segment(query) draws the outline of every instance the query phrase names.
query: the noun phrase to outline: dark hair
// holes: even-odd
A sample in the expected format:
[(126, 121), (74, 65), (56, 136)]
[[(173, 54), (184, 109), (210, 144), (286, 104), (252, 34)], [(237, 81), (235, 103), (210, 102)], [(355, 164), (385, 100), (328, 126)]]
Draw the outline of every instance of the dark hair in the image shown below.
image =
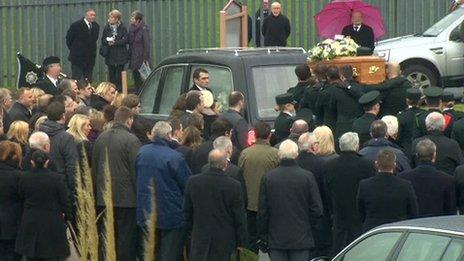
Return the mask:
[(117, 123), (122, 123), (122, 124), (126, 123), (126, 121), (133, 117), (133, 115), (132, 110), (125, 106), (121, 106), (115, 111), (114, 118), (114, 122)]
[(34, 163), (35, 164), (35, 168), (38, 169), (44, 168), (45, 164), (49, 158), (48, 154), (40, 150), (35, 150), (32, 154), (31, 159)]
[(0, 142), (0, 161), (12, 164), (16, 167), (20, 167), (22, 159), (22, 150), (20, 144), (12, 141), (5, 140)]
[(63, 104), (64, 105), (66, 100), (66, 96), (61, 94), (59, 95), (52, 96), (54, 97), (50, 100), (53, 102), (59, 102)]
[(125, 97), (124, 97), (121, 103), (121, 106), (125, 106), (131, 109), (137, 107), (140, 103), (140, 99), (137, 95), (133, 94), (129, 94)]
[(180, 95), (173, 106), (171, 111), (170, 113), (170, 117), (177, 118), (186, 110), (186, 93), (185, 93), (181, 95)]
[(314, 69), (314, 73), (317, 79), (317, 80), (321, 81), (326, 79), (327, 66), (323, 64), (317, 64)]
[(341, 75), (347, 80), (353, 80), (353, 67), (350, 65), (344, 65), (339, 68), (340, 74)]
[(198, 68), (194, 70), (193, 75), (193, 79), (199, 79), (200, 75), (200, 73), (204, 73), (209, 74), (209, 73), (206, 69), (202, 68)]
[(370, 133), (372, 138), (385, 138), (387, 133), (387, 129), (388, 129), (387, 125), (384, 121), (380, 120), (373, 121), (370, 127)]
[(66, 90), (69, 89), (71, 89), (71, 84), (73, 80), (69, 79), (63, 79), (57, 86), (58, 93), (61, 94)]
[(84, 89), (89, 85), (89, 81), (86, 79), (80, 79), (82, 80), (77, 80), (76, 83), (78, 87), (79, 90), (83, 90)]
[(201, 102), (201, 92), (197, 91), (191, 91), (187, 93), (186, 100), (186, 108), (187, 110), (191, 110), (193, 111)]
[(198, 113), (193, 113), (189, 115), (187, 123), (187, 126), (184, 127), (187, 127), (192, 126), (198, 128), (196, 129), (203, 130), (204, 128), (204, 118), (202, 114)]
[(135, 20), (141, 20), (143, 19), (143, 15), (140, 11), (136, 10), (133, 12), (132, 11), (132, 15), (133, 15)]
[(233, 126), (228, 120), (224, 119), (216, 119), (211, 125), (211, 136), (215, 137), (222, 136), (223, 136), (228, 132), (232, 130)]
[(296, 66), (295, 71), (296, 76), (297, 76), (300, 81), (307, 81), (311, 76), (311, 72), (307, 64), (304, 64)]
[(104, 118), (106, 122), (109, 122), (114, 120), (114, 116), (116, 111), (118, 108), (112, 105), (105, 105), (102, 110)]
[(50, 103), (47, 109), (47, 116), (49, 120), (53, 121), (57, 121), (61, 120), (64, 116), (65, 112), (65, 108), (64, 103), (56, 101), (54, 101)]
[(258, 121), (254, 126), (254, 130), (256, 139), (268, 139), (271, 132), (271, 127), (266, 122), (262, 121)]
[(440, 97), (436, 98), (432, 98), (426, 97), (426, 102), (428, 106), (437, 107), (440, 105), (441, 98)]
[(172, 133), (174, 133), (176, 131), (181, 130), (183, 126), (182, 127), (181, 121), (177, 118), (171, 118), (169, 119), (168, 120), (169, 124), (170, 124), (172, 129)]
[(91, 106), (81, 106), (76, 109), (75, 114), (80, 114), (85, 115), (90, 117), (91, 113), (93, 109)]
[(244, 101), (244, 97), (243, 93), (242, 93), (238, 91), (233, 91), (229, 96), (229, 100), (228, 102), (230, 107), (235, 107), (240, 101)]
[(188, 147), (192, 148), (194, 150), (198, 149), (198, 148), (201, 144), (201, 131), (195, 127), (193, 126), (189, 126), (184, 130), (181, 144)]
[(382, 149), (384, 150), (380, 150), (377, 155), (377, 166), (379, 171), (384, 171), (393, 169), (395, 165), (396, 160), (396, 156), (392, 150), (388, 149)]
[(327, 77), (327, 78), (329, 82), (340, 80), (340, 73), (338, 67), (334, 66), (329, 66), (326, 73)]

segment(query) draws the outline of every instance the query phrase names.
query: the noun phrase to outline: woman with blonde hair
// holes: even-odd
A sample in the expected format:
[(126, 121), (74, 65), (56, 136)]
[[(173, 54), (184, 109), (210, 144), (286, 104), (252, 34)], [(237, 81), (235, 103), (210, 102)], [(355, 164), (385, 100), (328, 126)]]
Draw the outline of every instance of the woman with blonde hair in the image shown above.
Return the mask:
[(96, 110), (92, 110), (89, 116), (92, 129), (90, 131), (89, 135), (87, 136), (89, 141), (93, 144), (95, 142), (99, 135), (103, 130), (104, 126), (106, 122), (105, 120), (104, 113), (100, 111)]
[(20, 145), (22, 150), (23, 156), (25, 155), (28, 149), (29, 128), (29, 124), (23, 121), (14, 121), (10, 126), (9, 131), (8, 129), (7, 136), (8, 140), (19, 144)]
[(330, 128), (326, 126), (321, 126), (314, 129), (313, 133), (315, 134), (319, 144), (319, 151), (317, 152), (317, 156), (319, 156), (324, 162), (334, 158), (338, 157), (338, 155), (335, 150), (335, 146), (334, 137), (332, 132)]
[(113, 83), (109, 82), (103, 82), (98, 85), (98, 86), (95, 91), (95, 94), (91, 95), (90, 101), (91, 107), (95, 108), (97, 110), (102, 111), (105, 106), (110, 105), (114, 101), (117, 94), (116, 87)]
[(122, 93), (118, 93), (115, 98), (111, 104), (112, 105), (116, 107), (117, 108), (118, 108), (122, 106), (122, 102), (127, 96), (127, 95)]
[(68, 124), (68, 128), (67, 132), (72, 136), (73, 136), (76, 143), (80, 155), (80, 159), (84, 159), (84, 152), (88, 160), (92, 159), (91, 158), (92, 145), (89, 140), (88, 137), (92, 128), (91, 126), (90, 119), (88, 116), (81, 114), (75, 114), (70, 120)]
[(108, 15), (108, 22), (103, 30), (101, 41), (101, 53), (105, 58), (105, 63), (108, 67), (108, 80), (116, 85), (118, 91), (122, 91), (122, 86), (121, 73), (124, 69), (124, 65), (128, 62), (128, 52), (127, 48), (128, 40), (128, 32), (126, 27), (121, 22), (122, 15), (120, 11), (116, 10), (112, 10)]

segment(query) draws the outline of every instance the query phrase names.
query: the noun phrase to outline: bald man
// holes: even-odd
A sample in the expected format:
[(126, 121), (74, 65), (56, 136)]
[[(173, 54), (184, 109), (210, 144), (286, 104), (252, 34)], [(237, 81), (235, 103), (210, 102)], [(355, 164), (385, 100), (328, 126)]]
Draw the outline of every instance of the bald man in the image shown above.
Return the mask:
[(370, 48), (372, 51), (374, 48), (374, 34), (372, 29), (370, 26), (363, 24), (363, 14), (358, 11), (354, 11), (351, 18), (352, 24), (348, 25), (343, 28), (342, 35), (351, 37), (359, 46)]
[(278, 2), (274, 2), (271, 6), (271, 15), (265, 18), (263, 24), (262, 29), (262, 33), (264, 37), (264, 46), (287, 46), (287, 38), (289, 37), (291, 30), (289, 19), (281, 13), (282, 9), (282, 5)]
[(387, 68), (387, 79), (378, 90), (381, 92), (381, 99), (382, 101), (380, 114), (381, 116), (390, 115), (396, 115), (407, 108), (406, 97), (407, 99), (407, 89), (412, 88), (411, 84), (401, 73), (401, 69), (399, 63), (388, 63)]

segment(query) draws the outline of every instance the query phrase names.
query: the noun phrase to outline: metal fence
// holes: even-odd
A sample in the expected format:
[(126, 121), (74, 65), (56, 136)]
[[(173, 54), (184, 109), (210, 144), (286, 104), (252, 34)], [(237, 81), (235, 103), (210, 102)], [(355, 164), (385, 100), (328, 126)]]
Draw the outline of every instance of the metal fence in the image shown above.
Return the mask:
[[(152, 37), (152, 58), (155, 65), (165, 57), (175, 53), (178, 49), (185, 48), (216, 47), (219, 43), (219, 12), (228, 0), (0, 0), (0, 86), (9, 87), (15, 87), (17, 70), (15, 53), (19, 51), (32, 60), (39, 63), (47, 56), (54, 55), (61, 57), (64, 72), (70, 72), (70, 65), (67, 60), (68, 50), (65, 43), (65, 35), (70, 24), (84, 15), (86, 9), (91, 8), (95, 9), (97, 14), (97, 21), (102, 29), (106, 21), (107, 13), (113, 9), (119, 9), (123, 14), (123, 23), (128, 24), (130, 13), (137, 9), (142, 11), (145, 15), (145, 20), (151, 31)], [(388, 29), (388, 37), (421, 32), (445, 15), (451, 0), (368, 0), (381, 9)], [(288, 42), (290, 46), (300, 46), (306, 49), (318, 41), (313, 18), (330, 0), (281, 0), (283, 8), (283, 13), (289, 17), (292, 27), (292, 32)], [(97, 61), (94, 71), (94, 77), (97, 81), (106, 80), (106, 67), (102, 58), (98, 54)], [(244, 0), (243, 3), (248, 5), (250, 15), (254, 21), (254, 15), (260, 4), (261, 0)]]

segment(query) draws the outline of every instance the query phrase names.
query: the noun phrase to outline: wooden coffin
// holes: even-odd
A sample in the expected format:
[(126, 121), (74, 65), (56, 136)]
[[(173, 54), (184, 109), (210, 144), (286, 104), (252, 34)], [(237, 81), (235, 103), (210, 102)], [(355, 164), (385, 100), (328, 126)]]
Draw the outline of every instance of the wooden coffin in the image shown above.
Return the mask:
[(376, 56), (359, 56), (355, 57), (339, 57), (332, 60), (325, 61), (311, 62), (310, 61), (309, 65), (312, 70), (318, 63), (322, 63), (328, 66), (335, 66), (340, 67), (344, 65), (350, 65), (353, 67), (354, 73), (358, 82), (365, 84), (377, 84), (383, 82), (386, 78), (386, 63), (384, 59), (380, 57)]

